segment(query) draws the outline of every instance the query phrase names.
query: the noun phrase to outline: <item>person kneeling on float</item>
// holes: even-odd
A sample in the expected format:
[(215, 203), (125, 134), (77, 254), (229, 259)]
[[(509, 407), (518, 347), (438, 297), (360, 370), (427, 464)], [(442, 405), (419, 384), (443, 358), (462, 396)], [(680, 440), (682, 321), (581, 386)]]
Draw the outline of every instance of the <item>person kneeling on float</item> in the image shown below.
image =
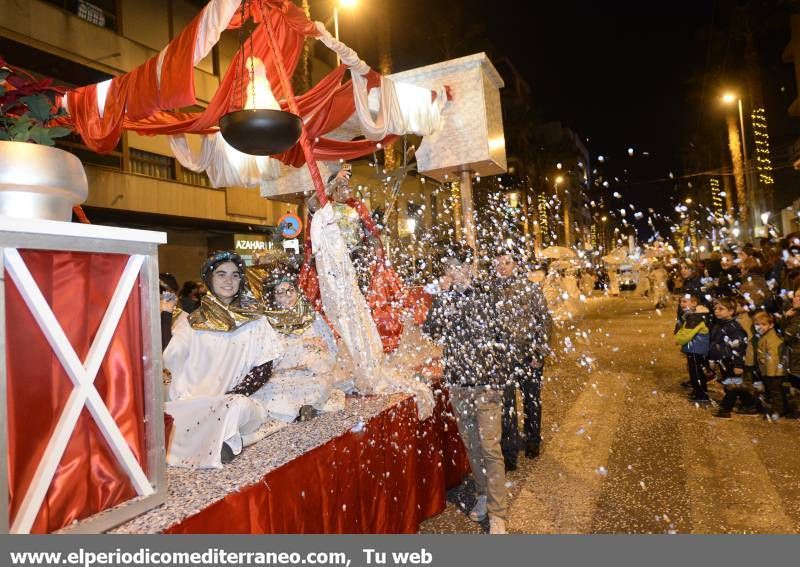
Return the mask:
[(276, 284), (265, 296), (270, 308), (265, 313), (272, 326), (279, 334), (283, 342), (283, 354), (275, 363), (271, 380), (253, 396), (262, 402), (272, 418), (285, 422), (309, 420), (321, 413), (343, 409), (345, 396), (342, 391), (333, 388), (333, 376), (331, 372), (336, 364), (337, 348), (333, 333), (328, 325), (299, 292), (293, 276), (287, 275), (277, 278)]
[(172, 338), (163, 354), (164, 367), (171, 375), (165, 410), (175, 420), (166, 462), (173, 466), (205, 468), (218, 468), (242, 452), (242, 448), (263, 438), (266, 433), (262, 427), (268, 420), (268, 414), (263, 404), (252, 396), (268, 382), (272, 371), (272, 363), (282, 352), (280, 339), (267, 320), (260, 305), (249, 292), (244, 279), (245, 264), (241, 257), (230, 251), (214, 253), (203, 264), (201, 275), (210, 292), (204, 296), (198, 309), (189, 315), (183, 312), (175, 322)]

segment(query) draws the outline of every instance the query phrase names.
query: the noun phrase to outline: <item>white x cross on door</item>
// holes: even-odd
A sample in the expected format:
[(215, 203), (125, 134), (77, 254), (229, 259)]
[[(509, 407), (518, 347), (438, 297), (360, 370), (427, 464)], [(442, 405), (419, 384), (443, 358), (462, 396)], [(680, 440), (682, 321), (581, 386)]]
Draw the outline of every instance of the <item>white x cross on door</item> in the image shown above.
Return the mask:
[(3, 253), (6, 273), (10, 276), (74, 386), (25, 495), (11, 527), (11, 533), (29, 533), (39, 511), (84, 406), (86, 405), (112, 451), (140, 497), (154, 494), (154, 489), (94, 385), (95, 379), (142, 266), (145, 256), (136, 254), (130, 256), (84, 362), (81, 362), (19, 253), (15, 248), (4, 248)]

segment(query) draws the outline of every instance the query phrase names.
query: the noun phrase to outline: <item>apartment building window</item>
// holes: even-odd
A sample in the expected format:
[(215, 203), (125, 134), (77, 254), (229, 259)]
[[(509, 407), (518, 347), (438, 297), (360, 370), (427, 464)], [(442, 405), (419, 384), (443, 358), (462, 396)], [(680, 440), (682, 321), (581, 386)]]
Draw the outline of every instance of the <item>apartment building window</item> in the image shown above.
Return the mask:
[(86, 0), (44, 0), (45, 2), (59, 7), (71, 13), (88, 22), (101, 27), (117, 30), (117, 0), (92, 0), (91, 2)]
[(130, 148), (130, 166), (131, 172), (147, 176), (161, 179), (176, 180), (175, 169), (175, 164), (173, 158), (137, 149)]

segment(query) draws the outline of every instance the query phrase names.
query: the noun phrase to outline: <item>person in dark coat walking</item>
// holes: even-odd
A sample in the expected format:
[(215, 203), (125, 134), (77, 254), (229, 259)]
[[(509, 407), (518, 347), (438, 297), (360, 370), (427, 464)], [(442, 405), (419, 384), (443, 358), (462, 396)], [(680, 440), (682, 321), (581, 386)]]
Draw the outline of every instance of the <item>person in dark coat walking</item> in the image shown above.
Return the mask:
[(506, 501), (505, 473), (501, 445), (501, 430), (503, 390), (507, 380), (499, 347), (502, 336), (501, 323), (490, 286), (474, 278), (471, 249), (465, 246), (457, 246), (447, 250), (442, 261), (446, 275), (441, 281), (446, 289), (436, 296), (423, 326), (423, 333), (443, 344), (444, 382), (448, 390), (461, 437), (466, 448), (477, 489), (478, 501), (468, 516), (477, 523), (489, 515), (490, 533), (505, 533)]
[(493, 282), (496, 303), (503, 329), (502, 345), (505, 350), (505, 359), (508, 382), (504, 391), (502, 446), (506, 470), (515, 470), (517, 466), (517, 455), (520, 447), (516, 403), (516, 387), (520, 388), (523, 398), (525, 453), (526, 458), (534, 458), (539, 455), (541, 446), (541, 385), (545, 359), (549, 352), (549, 340), (552, 322), (543, 293), (538, 285), (528, 280), (520, 266), (521, 252), (508, 245), (498, 250), (493, 262), (495, 274)]

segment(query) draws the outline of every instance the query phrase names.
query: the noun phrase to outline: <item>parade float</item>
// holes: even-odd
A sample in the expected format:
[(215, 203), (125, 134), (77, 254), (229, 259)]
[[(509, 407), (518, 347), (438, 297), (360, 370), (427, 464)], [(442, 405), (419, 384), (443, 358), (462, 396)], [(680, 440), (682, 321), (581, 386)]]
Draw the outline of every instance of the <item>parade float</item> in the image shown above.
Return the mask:
[[(0, 414), (6, 458), (0, 480), (9, 497), (0, 513), (4, 529), (17, 534), (61, 531), (142, 533), (413, 532), (422, 520), (443, 510), (445, 489), (459, 482), (468, 468), (452, 417), (446, 417), (447, 394), (438, 390), (426, 420), (408, 390), (366, 387), (366, 392), (385, 395), (349, 400), (346, 410), (268, 436), (223, 470), (166, 469), (156, 251), (165, 234), (67, 222), (67, 210), (85, 198), (85, 181), (77, 168), (61, 168), (35, 156), (24, 167), (68, 176), (59, 182), (42, 173), (46, 195), (61, 195), (58, 220), (50, 220), (46, 197), (26, 219), (14, 219), (9, 211), (22, 211), (25, 196), (1, 206), (2, 282), (0, 301), (5, 314), (0, 330), (6, 361), (0, 378), (4, 385)], [(362, 157), (400, 136), (413, 133), (424, 137), (417, 154), (420, 171), (438, 180), (461, 179), (464, 236), (473, 244), (471, 177), (505, 172), (505, 149), (498, 91), (503, 82), (484, 53), (383, 77), (288, 0), (212, 0), (161, 52), (127, 74), (65, 93), (62, 112), (50, 126), (70, 127), (97, 153), (112, 151), (124, 131), (168, 136), (175, 156), (186, 169), (206, 172), (213, 186), (254, 187), (264, 196), (315, 191), (323, 218), (328, 203), (323, 176), (340, 161)], [(373, 387), (385, 364), (386, 342), (375, 310), (386, 303), (352, 286), (344, 295), (323, 280), (335, 267), (352, 280), (350, 258), (337, 253), (341, 236), (311, 223), (311, 240), (322, 308), (352, 358), (363, 360), (361, 380)], [(210, 52), (224, 30), (251, 27), (207, 107), (198, 113), (175, 110), (196, 105), (192, 68)], [(289, 81), (307, 37), (316, 38), (337, 53), (342, 63), (305, 93), (295, 96)], [(360, 310), (362, 324), (353, 325), (352, 309)]]

